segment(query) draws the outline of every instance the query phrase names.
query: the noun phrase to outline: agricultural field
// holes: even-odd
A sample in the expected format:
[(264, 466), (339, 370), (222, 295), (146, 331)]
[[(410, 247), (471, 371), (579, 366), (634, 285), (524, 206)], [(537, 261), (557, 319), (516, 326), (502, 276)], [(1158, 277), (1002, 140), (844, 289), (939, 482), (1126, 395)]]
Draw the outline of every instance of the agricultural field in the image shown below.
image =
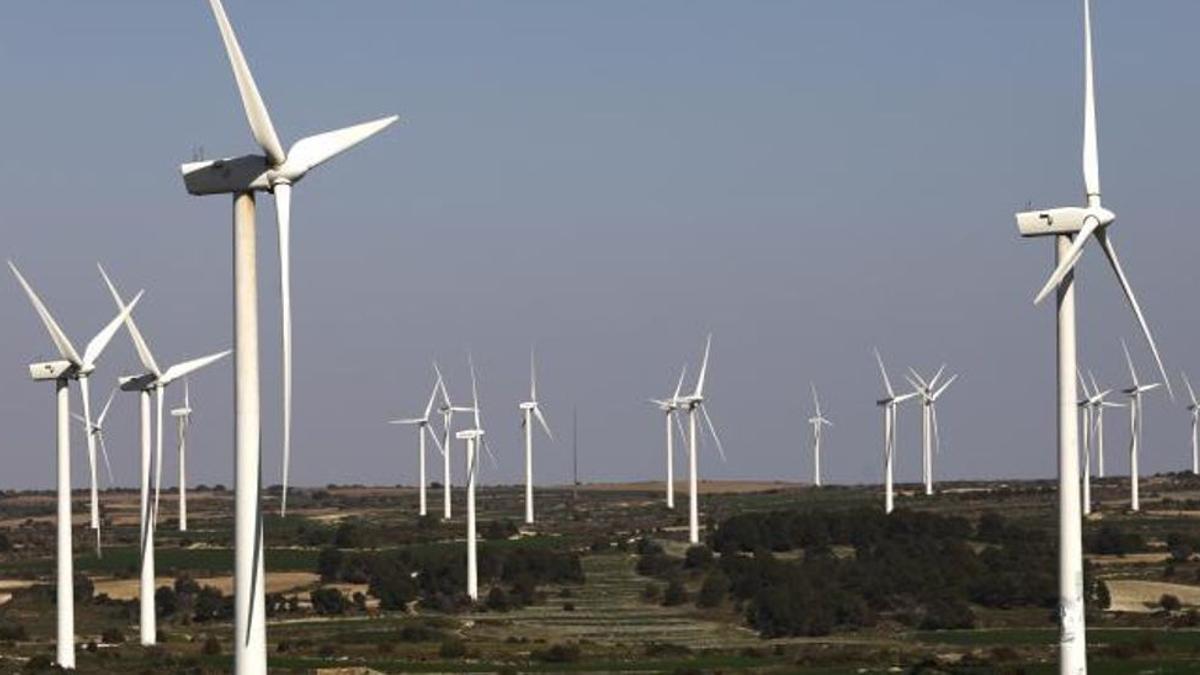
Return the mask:
[[(943, 483), (934, 499), (918, 494), (917, 486), (902, 486), (896, 515), (882, 517), (879, 488), (743, 482), (704, 484), (700, 495), (706, 545), (695, 549), (686, 544), (686, 495), (680, 490), (677, 510), (666, 510), (658, 482), (539, 489), (537, 526), (523, 526), (520, 488), (490, 485), (479, 494), (481, 600), (474, 604), (465, 598), (464, 514), (442, 521), (439, 488), (428, 518), (416, 516), (416, 491), (410, 487), (329, 486), (294, 491), (286, 520), (269, 514), (265, 527), (270, 654), (273, 673), (351, 672), (840, 673), (1055, 673), (1054, 491), (1052, 482)], [(189, 530), (181, 533), (166, 492), (157, 539), (159, 645), (147, 649), (137, 644), (137, 493), (117, 490), (104, 493), (104, 548), (97, 555), (82, 518), (75, 529), (79, 672), (228, 672), (231, 650), (232, 494), (221, 488), (201, 487), (189, 494)], [(1101, 480), (1092, 491), (1099, 504), (1085, 524), (1089, 639), (1093, 674), (1200, 672), (1200, 480), (1182, 474), (1145, 479), (1141, 513), (1126, 511), (1127, 482), (1117, 478)], [(53, 496), (28, 492), (0, 494), (0, 672), (45, 672), (53, 651)], [(278, 490), (268, 490), (267, 514), (277, 513)], [(85, 493), (75, 494), (75, 513), (85, 513)]]

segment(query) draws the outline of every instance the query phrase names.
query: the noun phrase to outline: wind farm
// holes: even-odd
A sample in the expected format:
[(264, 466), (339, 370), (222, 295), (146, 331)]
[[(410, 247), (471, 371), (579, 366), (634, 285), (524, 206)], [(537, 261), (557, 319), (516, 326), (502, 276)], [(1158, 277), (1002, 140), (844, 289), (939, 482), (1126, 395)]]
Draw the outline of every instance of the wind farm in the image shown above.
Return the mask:
[[(6, 161), (0, 163), (0, 244), (10, 268), (1, 353), (10, 383), (0, 395), (0, 672), (324, 673), (334, 675), (416, 672), (593, 673), (1192, 673), (1200, 669), (1200, 402), (1190, 380), (1200, 319), (1190, 308), (1199, 235), (1190, 201), (1200, 84), (1191, 68), (1200, 5), (1064, 0), (1026, 6), (917, 3), (609, 4), (300, 3), (193, 0), (178, 3), (14, 4), (0, 36), (9, 58)], [(25, 380), (54, 384), (54, 411), (40, 393)]]

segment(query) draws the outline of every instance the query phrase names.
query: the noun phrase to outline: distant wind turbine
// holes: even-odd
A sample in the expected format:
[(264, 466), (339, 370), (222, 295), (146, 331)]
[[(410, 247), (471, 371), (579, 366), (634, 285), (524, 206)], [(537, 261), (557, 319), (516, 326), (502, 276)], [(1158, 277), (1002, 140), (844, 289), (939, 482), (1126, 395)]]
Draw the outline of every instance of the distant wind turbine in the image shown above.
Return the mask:
[[(78, 380), (83, 395), (85, 423), (92, 427), (86, 385), (88, 376), (94, 371), (97, 361), (122, 323), (140, 299), (141, 292), (90, 340), (81, 356), (40, 299), (12, 262), (9, 266), (27, 295), (48, 332), (62, 360), (30, 364), (30, 374), (34, 381), (54, 381), (56, 386), (57, 480), (56, 537), (56, 664), (63, 669), (75, 669), (74, 588), (71, 506), (70, 433), (69, 380)], [(97, 495), (95, 454), (92, 450), (88, 456), (91, 463), (92, 495)], [(98, 501), (93, 503), (93, 516), (99, 545)], [(89, 445), (94, 448), (94, 434), (88, 434)]]
[(1185, 372), (1181, 374), (1189, 394), (1189, 402), (1186, 408), (1190, 414), (1191, 418), (1192, 470), (1193, 474), (1200, 474), (1200, 445), (1198, 445), (1198, 424), (1200, 424), (1200, 399), (1199, 401)]
[(536, 366), (533, 352), (531, 351), (530, 367), (531, 387), (529, 400), (520, 404), (525, 444), (525, 524), (534, 524), (533, 469), (533, 452), (532, 448), (533, 428), (533, 419), (535, 418), (549, 440), (553, 442), (554, 438), (552, 433), (539, 406), (537, 394)]
[(714, 441), (722, 460), (725, 461), (723, 447), (707, 410), (703, 393), (711, 345), (711, 334), (708, 335), (701, 367), (692, 393), (679, 399), (680, 406), (688, 411), (689, 439), (689, 543), (700, 544), (698, 506), (698, 459), (697, 455), (698, 429), (698, 415), (702, 415), (706, 426)]
[(186, 445), (187, 435), (190, 425), (192, 410), (190, 403), (190, 389), (189, 380), (185, 377), (183, 381), (184, 385), (184, 401), (181, 407), (173, 408), (170, 412), (177, 422), (178, 489), (179, 532), (187, 532), (187, 485), (186, 470), (187, 462)]
[(481, 420), (477, 383), (473, 360), (470, 360), (470, 368), (472, 387), (472, 407), (474, 427), (456, 432), (456, 438), (465, 441), (466, 457), (467, 547), (467, 593), (473, 602), (479, 598), (478, 588), (477, 538), (475, 494), (477, 481), (480, 448), (487, 448)]
[(922, 472), (925, 494), (933, 495), (933, 456), (940, 453), (940, 438), (936, 407), (936, 403), (940, 397), (957, 378), (957, 374), (952, 376), (939, 386), (938, 382), (944, 372), (945, 364), (927, 381), (910, 367), (908, 380), (921, 398), (922, 412), (923, 465)]
[(106, 449), (104, 438), (104, 422), (116, 393), (119, 388), (115, 386), (110, 392), (109, 396), (98, 417), (89, 425), (85, 417), (76, 413), (70, 415), (84, 427), (88, 433), (95, 436), (96, 442), (104, 462), (110, 487), (115, 484), (109, 455)]
[(1122, 339), (1122, 345), (1132, 380), (1132, 385), (1122, 391), (1129, 397), (1130, 415), (1130, 487), (1131, 491), (1130, 504), (1131, 510), (1135, 512), (1140, 511), (1139, 484), (1139, 457), (1143, 424), (1142, 398), (1144, 394), (1162, 386), (1161, 382), (1153, 382), (1142, 384), (1139, 379), (1127, 346)]
[(443, 520), (449, 520), (452, 516), (452, 481), (450, 443), (453, 430), (452, 424), (454, 413), (459, 412), (472, 412), (472, 408), (460, 406), (454, 406), (449, 397), (445, 379), (442, 375), (439, 367), (435, 361), (434, 366), (440, 385), (442, 401), (438, 408), (443, 418), (443, 441), (441, 445), (443, 457), (444, 470), (443, 487)]
[(677, 426), (681, 438), (685, 436), (678, 414), (680, 407), (680, 396), (687, 369), (685, 365), (681, 370), (680, 376), (674, 394), (666, 399), (650, 399), (651, 403), (655, 404), (659, 410), (665, 413), (666, 431), (666, 503), (667, 509), (675, 509), (674, 452), (674, 431)]
[(897, 395), (892, 386), (879, 351), (875, 348), (874, 352), (885, 388), (885, 397), (876, 401), (878, 406), (884, 408), (884, 453), (885, 513), (890, 514), (894, 509), (894, 470), (898, 421), (898, 409), (900, 404), (917, 396), (919, 392), (913, 392)]
[(439, 393), (442, 382), (439, 374), (430, 395), (422, 416), (413, 418), (391, 420), (388, 424), (393, 424), (413, 426), (417, 427), (418, 439), (419, 493), (419, 516), (427, 516), (427, 502), (426, 453), (426, 435), (430, 436), (441, 453), (445, 455), (445, 451), (440, 440), (430, 427), (430, 416), (436, 399)]
[(814, 466), (813, 473), (814, 485), (818, 487), (822, 486), (821, 475), (821, 450), (822, 430), (823, 426), (833, 426), (832, 422), (826, 418), (822, 413), (815, 384), (809, 383), (812, 390), (815, 414), (807, 420), (812, 427), (813, 457)]

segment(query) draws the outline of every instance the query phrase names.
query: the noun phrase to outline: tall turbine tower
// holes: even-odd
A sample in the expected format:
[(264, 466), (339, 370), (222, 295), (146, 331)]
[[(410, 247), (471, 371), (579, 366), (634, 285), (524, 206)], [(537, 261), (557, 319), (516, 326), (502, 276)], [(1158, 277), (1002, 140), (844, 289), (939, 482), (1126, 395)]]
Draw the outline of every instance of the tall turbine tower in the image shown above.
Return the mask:
[(171, 409), (170, 413), (177, 421), (178, 490), (178, 498), (179, 520), (178, 527), (180, 532), (187, 532), (187, 514), (186, 443), (192, 411), (190, 404), (190, 387), (188, 379), (184, 378), (184, 389), (183, 406)]
[(1163, 383), (1153, 382), (1142, 384), (1139, 379), (1131, 357), (1126, 344), (1122, 340), (1122, 345), (1132, 380), (1132, 385), (1122, 391), (1129, 397), (1130, 417), (1130, 509), (1135, 512), (1140, 510), (1139, 484), (1140, 480), (1139, 469), (1139, 458), (1143, 424), (1142, 398), (1144, 394), (1160, 387)]
[(484, 431), (481, 424), (476, 377), (472, 360), (470, 366), (472, 385), (474, 427), (457, 432), (456, 438), (465, 442), (466, 461), (467, 543), (467, 593), (473, 602), (479, 598), (478, 588), (477, 541), (475, 493), (478, 472), (479, 446), (484, 443)]
[[(124, 322), (139, 358), (146, 371), (143, 375), (120, 378), (121, 390), (139, 393), (141, 453), (140, 508), (141, 518), (139, 605), (139, 623), (141, 644), (148, 646), (156, 644), (157, 638), (155, 595), (155, 571), (154, 540), (158, 515), (162, 473), (164, 393), (166, 387), (173, 382), (223, 358), (229, 350), (174, 365), (165, 370), (161, 370), (135, 322), (127, 311)], [(100, 268), (101, 274), (118, 308), (126, 308), (118, 290), (104, 270)], [(151, 457), (151, 394), (155, 399), (155, 450)], [(152, 474), (154, 495), (150, 496)]]
[(435, 382), (422, 417), (392, 420), (388, 424), (395, 424), (413, 426), (417, 427), (418, 439), (419, 495), (419, 516), (427, 516), (427, 497), (426, 458), (426, 435), (431, 437), (441, 453), (445, 455), (445, 451), (437, 436), (430, 427), (430, 417), (436, 397), (440, 392), (441, 380), (440, 375)]
[(1186, 373), (1181, 373), (1183, 379), (1189, 394), (1189, 402), (1186, 408), (1190, 414), (1191, 420), (1192, 474), (1200, 474), (1200, 445), (1198, 445), (1198, 425), (1200, 425), (1200, 400), (1198, 400), (1191, 385)]
[(885, 498), (885, 513), (890, 514), (894, 509), (894, 472), (898, 418), (898, 409), (900, 404), (917, 396), (919, 392), (911, 392), (900, 395), (895, 394), (879, 351), (875, 348), (874, 352), (885, 388), (885, 397), (877, 400), (876, 404), (884, 409), (884, 450), (883, 454), (884, 468)]
[(935, 454), (940, 454), (940, 438), (936, 408), (937, 401), (947, 388), (957, 379), (957, 375), (952, 376), (939, 386), (938, 382), (944, 372), (944, 364), (928, 381), (923, 378), (913, 369), (909, 368), (910, 376), (905, 376), (921, 398), (922, 408), (922, 421), (923, 461), (922, 472), (925, 494), (933, 495), (933, 459)]
[(694, 544), (700, 543), (699, 530), (697, 469), (698, 415), (702, 415), (706, 426), (714, 441), (722, 460), (726, 461), (721, 442), (705, 406), (703, 392), (711, 344), (711, 333), (707, 339), (702, 363), (693, 393), (679, 399), (680, 406), (688, 411), (689, 447), (689, 543)]
[[(61, 669), (75, 669), (74, 590), (71, 514), (70, 427), (69, 380), (74, 379), (80, 382), (84, 403), (86, 424), (91, 427), (88, 399), (84, 385), (96, 366), (96, 362), (122, 323), (141, 297), (141, 293), (90, 340), (81, 356), (40, 299), (13, 264), (9, 261), (9, 266), (27, 295), (48, 332), (62, 360), (29, 365), (30, 373), (34, 381), (54, 381), (56, 387), (57, 483), (56, 536), (56, 663)], [(95, 454), (88, 457), (92, 462), (92, 481), (95, 489)], [(97, 516), (97, 541), (99, 536)]]
[(1083, 161), (1086, 206), (1023, 212), (1015, 216), (1021, 236), (1055, 236), (1057, 267), (1034, 301), (1039, 302), (1056, 289), (1058, 306), (1057, 386), (1059, 491), (1059, 558), (1060, 674), (1079, 675), (1086, 673), (1086, 633), (1082, 584), (1083, 573), (1079, 485), (1075, 379), (1077, 370), (1075, 327), (1074, 267), (1089, 239), (1094, 238), (1105, 254), (1137, 319), (1164, 377), (1165, 372), (1154, 341), (1131, 287), (1126, 279), (1107, 229), (1115, 220), (1115, 214), (1101, 206), (1097, 133), (1094, 95), (1090, 0), (1083, 0), (1085, 75)]
[(650, 399), (651, 403), (655, 404), (659, 410), (665, 413), (666, 433), (666, 505), (668, 509), (675, 509), (674, 453), (674, 427), (678, 427), (681, 438), (685, 435), (677, 413), (680, 408), (680, 397), (682, 386), (686, 373), (686, 364), (681, 371), (677, 386), (672, 396), (666, 399)]
[(818, 487), (822, 486), (821, 477), (821, 450), (822, 430), (823, 426), (833, 426), (832, 422), (823, 416), (820, 406), (815, 384), (810, 383), (812, 390), (815, 414), (807, 420), (812, 427), (813, 457), (814, 466), (813, 473), (814, 485)]
[(234, 617), (235, 634), (234, 667), (235, 675), (265, 675), (266, 667), (265, 604), (261, 518), (261, 439), (259, 413), (258, 327), (255, 204), (255, 192), (268, 191), (274, 195), (277, 219), (281, 277), (281, 301), (283, 317), (283, 493), (280, 512), (285, 512), (290, 458), (291, 376), (290, 268), (290, 202), (292, 186), (310, 170), (372, 136), (396, 121), (394, 116), (300, 139), (286, 154), (220, 0), (209, 0), (230, 62), (252, 134), (264, 154), (182, 164), (182, 173), (188, 192), (194, 195), (233, 194), (235, 378), (235, 536)]

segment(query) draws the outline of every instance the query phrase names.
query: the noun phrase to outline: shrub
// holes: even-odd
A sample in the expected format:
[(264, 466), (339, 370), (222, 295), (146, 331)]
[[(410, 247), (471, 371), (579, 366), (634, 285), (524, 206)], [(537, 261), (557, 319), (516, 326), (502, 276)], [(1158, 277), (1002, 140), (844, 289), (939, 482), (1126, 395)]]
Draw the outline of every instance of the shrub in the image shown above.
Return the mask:
[(336, 588), (325, 587), (310, 592), (310, 598), (314, 611), (320, 615), (339, 615), (344, 613), (347, 608), (347, 604), (344, 594)]
[(687, 590), (680, 579), (676, 578), (672, 578), (668, 583), (664, 592), (662, 604), (665, 606), (676, 606), (687, 602), (688, 598)]
[(485, 605), (490, 611), (505, 612), (511, 610), (511, 604), (507, 593), (500, 586), (493, 586), (486, 597)]
[(1177, 611), (1182, 608), (1182, 604), (1180, 600), (1177, 596), (1170, 594), (1163, 594), (1159, 600), (1159, 604), (1163, 610), (1170, 612)]
[(723, 571), (717, 569), (712, 571), (705, 577), (696, 600), (697, 606), (703, 608), (711, 608), (719, 606), (724, 600), (730, 588), (730, 581), (728, 577)]
[(123, 633), (119, 628), (114, 627), (104, 628), (101, 634), (101, 642), (105, 644), (121, 644), (125, 642), (125, 637)]
[(576, 644), (554, 644), (543, 650), (534, 650), (531, 654), (532, 659), (548, 663), (572, 663), (580, 660), (581, 656), (581, 648)]
[(466, 647), (462, 640), (455, 638), (448, 638), (441, 643), (439, 650), (439, 657), (447, 659), (455, 659), (465, 657), (467, 652)]
[(688, 548), (685, 555), (684, 566), (685, 569), (706, 569), (712, 565), (714, 559), (712, 551), (706, 546), (702, 545), (698, 545)]

